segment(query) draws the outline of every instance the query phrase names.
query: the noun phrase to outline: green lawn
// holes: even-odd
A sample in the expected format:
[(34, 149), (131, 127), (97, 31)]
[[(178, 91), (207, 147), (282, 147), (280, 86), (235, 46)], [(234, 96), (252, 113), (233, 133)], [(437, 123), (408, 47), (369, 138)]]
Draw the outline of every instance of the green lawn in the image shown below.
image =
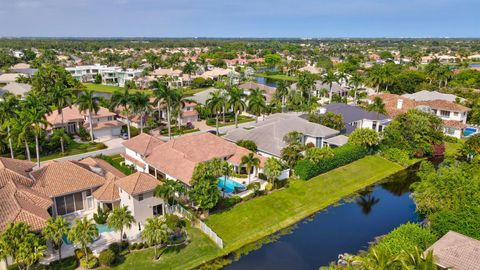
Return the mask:
[(177, 250), (167, 250), (161, 257), (159, 261), (152, 261), (154, 249), (150, 249), (143, 251), (137, 251), (127, 255), (124, 262), (117, 266), (103, 269), (116, 269), (120, 270), (127, 269), (183, 269), (189, 269), (213, 259), (221, 254), (221, 249), (214, 244), (210, 239), (197, 228), (189, 228), (188, 231), (190, 239), (190, 243), (184, 248)]
[(278, 74), (276, 75), (269, 75), (265, 73), (256, 73), (255, 75), (260, 77), (264, 77), (269, 79), (278, 80), (293, 81), (297, 81), (297, 78), (291, 76)]
[[(174, 136), (191, 133), (199, 131), (201, 131), (197, 128), (195, 128), (187, 129), (183, 127), (179, 131), (178, 127), (174, 126), (172, 126), (171, 129), (171, 135)], [(166, 134), (168, 137), (168, 128), (165, 128), (161, 130), (160, 134), (165, 136)]]
[[(66, 146), (65, 153), (63, 154), (60, 152), (54, 153), (44, 156), (40, 155), (40, 160), (43, 161), (59, 158), (67, 156), (76, 155), (99, 150), (104, 149), (107, 147), (102, 143), (93, 143), (95, 144), (87, 143), (78, 143), (73, 141), (69, 146)], [(32, 158), (33, 160), (35, 157), (35, 152), (31, 152)], [(104, 146), (101, 148), (100, 144)]]
[[(124, 89), (123, 87), (107, 85), (98, 84), (88, 83), (84, 83), (84, 85), (88, 90), (92, 90), (98, 92), (112, 93), (115, 91)], [(151, 90), (147, 90), (131, 89), (132, 92), (136, 92), (139, 91), (144, 92), (151, 93)]]
[[(234, 117), (229, 115), (226, 116), (226, 121), (224, 124), (222, 121), (222, 117), (220, 114), (219, 119), (219, 127), (221, 127), (235, 125)], [(242, 115), (239, 115), (237, 121), (238, 119), (238, 124), (240, 124), (255, 121), (255, 119), (253, 118)], [(206, 124), (211, 127), (216, 127), (216, 123), (215, 118), (209, 118), (208, 120), (207, 118)]]
[(312, 214), (340, 200), (345, 197), (390, 175), (403, 169), (400, 165), (389, 161), (378, 156), (368, 156), (364, 158), (345, 166), (331, 171), (306, 181), (297, 180), (292, 182), (288, 188), (273, 193), (267, 196), (260, 197), (236, 206), (230, 210), (222, 213), (210, 216), (206, 223), (224, 240), (227, 250), (232, 251), (271, 234), (283, 228), (287, 227)]

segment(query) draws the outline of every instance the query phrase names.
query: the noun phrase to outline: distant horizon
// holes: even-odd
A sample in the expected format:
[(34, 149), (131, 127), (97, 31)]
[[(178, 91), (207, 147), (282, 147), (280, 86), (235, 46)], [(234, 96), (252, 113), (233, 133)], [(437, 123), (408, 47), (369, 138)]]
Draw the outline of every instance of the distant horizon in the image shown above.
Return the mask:
[(252, 37), (230, 37), (226, 36), (224, 37), (216, 36), (207, 37), (209, 36), (201, 37), (190, 37), (186, 36), (184, 37), (166, 36), (162, 37), (160, 36), (156, 37), (152, 36), (0, 36), (0, 39), (52, 39), (79, 40), (86, 39), (93, 40), (97, 39), (112, 40), (153, 40), (169, 39), (184, 40), (188, 39), (195, 40), (226, 40), (230, 39), (235, 40), (304, 40), (306, 41), (315, 40), (371, 40), (375, 39), (382, 40), (386, 40), (390, 39), (397, 40), (456, 40), (466, 39), (469, 40), (480, 39), (480, 36), (464, 37), (434, 37), (436, 36), (428, 37), (394, 37), (396, 36), (388, 37)]
[(0, 37), (103, 37), (107, 38), (122, 37), (224, 37), (252, 37), (265, 38), (318, 37), (341, 38), (355, 37), (402, 38), (453, 38), (480, 37), (480, 21), (477, 14), (480, 9), (480, 0), (419, 0), (408, 2), (401, 0), (274, 0), (205, 0), (201, 1), (189, 0), (79, 0), (75, 1), (53, 0), (0, 0)]

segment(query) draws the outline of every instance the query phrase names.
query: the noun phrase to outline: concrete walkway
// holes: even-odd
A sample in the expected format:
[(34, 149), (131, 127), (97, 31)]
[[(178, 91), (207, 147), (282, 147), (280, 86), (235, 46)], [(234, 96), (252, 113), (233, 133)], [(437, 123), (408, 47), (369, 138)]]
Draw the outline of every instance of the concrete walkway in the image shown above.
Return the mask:
[(77, 161), (83, 159), (87, 157), (101, 155), (99, 154), (108, 155), (113, 155), (123, 153), (125, 150), (124, 146), (122, 145), (123, 139), (119, 138), (113, 138), (113, 139), (106, 141), (102, 142), (108, 147), (105, 149), (99, 150), (80, 154), (63, 157), (55, 159), (54, 160), (60, 161), (69, 160), (73, 160)]

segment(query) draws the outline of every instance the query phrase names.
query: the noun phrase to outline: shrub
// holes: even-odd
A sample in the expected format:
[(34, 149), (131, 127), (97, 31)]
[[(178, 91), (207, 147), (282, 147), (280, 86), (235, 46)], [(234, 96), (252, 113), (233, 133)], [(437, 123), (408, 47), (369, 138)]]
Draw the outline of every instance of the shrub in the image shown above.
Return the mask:
[(96, 149), (99, 150), (106, 149), (107, 147), (105, 144), (101, 143), (97, 143), (95, 146)]
[[(138, 129), (136, 127), (132, 126), (130, 126), (130, 135), (132, 138), (136, 136), (140, 133)], [(127, 133), (128, 131), (126, 124), (125, 126), (122, 126), (122, 128), (121, 132), (123, 133)]]
[(94, 213), (93, 218), (97, 225), (98, 224), (106, 224), (109, 213), (109, 211), (107, 210), (103, 210), (99, 205), (97, 208), (97, 213)]
[(120, 250), (124, 250), (128, 249), (128, 248), (130, 244), (127, 240), (122, 240), (120, 244)]
[(99, 263), (103, 266), (112, 266), (115, 261), (117, 255), (116, 254), (116, 253), (109, 249), (107, 249), (100, 252), (99, 257)]
[(138, 245), (137, 243), (134, 243), (130, 245), (129, 248), (131, 250), (136, 250)]
[(411, 252), (415, 251), (415, 247), (418, 247), (423, 250), (430, 246), (436, 240), (436, 236), (432, 232), (430, 229), (422, 228), (419, 224), (413, 223), (408, 223), (399, 226), (399, 227), (389, 233), (381, 239), (378, 245), (381, 248), (387, 248), (394, 254), (401, 253), (402, 251)]
[(255, 142), (250, 140), (239, 140), (237, 143), (238, 146), (245, 148), (251, 151), (256, 152), (257, 150), (257, 146)]
[(454, 231), (476, 239), (480, 239), (480, 206), (474, 206), (472, 207), (465, 207), (457, 211), (447, 210), (442, 210), (428, 216), (430, 221), (432, 231), (438, 236), (442, 236), (449, 231)]
[[(85, 257), (85, 253), (83, 249), (75, 249), (74, 254), (75, 252), (75, 257), (80, 260), (81, 259)], [(87, 246), (87, 249), (88, 255), (92, 255), (92, 251)]]
[(81, 127), (80, 128), (78, 134), (78, 135), (81, 139), (82, 141), (86, 141), (90, 140), (90, 136), (89, 131), (88, 132), (85, 128)]
[(137, 245), (137, 248), (135, 248), (139, 250), (143, 249), (144, 245), (144, 243), (143, 242), (139, 242)]
[(115, 254), (119, 254), (121, 250), (121, 248), (119, 244), (119, 243), (116, 242), (111, 244), (108, 247), (108, 249), (115, 253)]
[(56, 261), (52, 262), (48, 265), (48, 269), (51, 270), (73, 270), (77, 269), (78, 265), (78, 260), (73, 256), (65, 258), (63, 258), (60, 263), (60, 261)]
[(237, 196), (231, 196), (233, 197), (223, 199), (223, 204), (225, 208), (229, 208), (232, 207), (242, 201), (241, 197)]
[(403, 166), (408, 166), (410, 161), (409, 152), (406, 150), (404, 150), (396, 148), (387, 148), (389, 149), (382, 150), (380, 153), (381, 156), (391, 161), (399, 164)]
[(85, 268), (86, 269), (92, 269), (98, 266), (98, 260), (95, 256), (91, 255), (85, 257), (81, 259), (80, 258), (80, 263), (81, 267)]
[(312, 161), (305, 159), (298, 161), (295, 167), (295, 173), (299, 178), (303, 180), (307, 180), (318, 175), (339, 167), (346, 165), (350, 163), (366, 156), (368, 152), (366, 148), (359, 146), (348, 144), (341, 147), (335, 148), (333, 150), (334, 154), (333, 156), (322, 159), (317, 163), (313, 163)]

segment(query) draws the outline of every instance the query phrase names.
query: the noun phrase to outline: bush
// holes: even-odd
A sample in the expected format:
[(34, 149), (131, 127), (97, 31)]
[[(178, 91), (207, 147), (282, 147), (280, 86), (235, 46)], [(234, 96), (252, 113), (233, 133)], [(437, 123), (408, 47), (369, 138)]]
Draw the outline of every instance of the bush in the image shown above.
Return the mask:
[(381, 248), (388, 248), (394, 255), (403, 251), (403, 250), (407, 252), (413, 252), (417, 246), (422, 250), (424, 250), (436, 241), (436, 237), (430, 229), (422, 228), (419, 224), (413, 223), (408, 223), (399, 226), (399, 227), (389, 233), (381, 239), (378, 245)]
[(144, 243), (143, 242), (139, 242), (137, 245), (136, 249), (140, 250), (144, 248)]
[(90, 136), (89, 131), (88, 132), (85, 128), (81, 127), (80, 128), (78, 134), (78, 135), (81, 139), (82, 141), (86, 141), (90, 140)]
[(96, 149), (99, 150), (106, 149), (107, 147), (105, 144), (101, 143), (97, 143), (95, 146)]
[(231, 196), (233, 197), (223, 199), (223, 204), (225, 208), (229, 208), (232, 207), (242, 201), (242, 198), (238, 196)]
[(405, 167), (409, 165), (410, 158), (409, 155), (409, 151), (396, 148), (387, 148), (389, 149), (382, 150), (380, 153), (381, 156), (391, 161), (399, 164)]
[(81, 267), (85, 268), (86, 269), (92, 269), (98, 266), (98, 260), (95, 256), (91, 255), (85, 257), (81, 259), (80, 258), (80, 263)]
[(447, 210), (442, 210), (428, 216), (431, 226), (432, 231), (439, 237), (444, 235), (449, 231), (454, 231), (476, 239), (480, 239), (480, 206), (474, 206), (472, 207), (465, 207), (457, 211)]
[(136, 250), (138, 245), (137, 243), (134, 243), (130, 245), (129, 248), (131, 250)]
[(119, 254), (121, 250), (120, 244), (116, 242), (111, 244), (108, 247), (108, 249), (115, 253), (115, 254)]
[[(74, 254), (75, 252), (75, 257), (80, 260), (81, 259), (85, 257), (85, 253), (83, 249), (75, 249)], [(92, 251), (87, 246), (87, 249), (88, 255), (92, 255)]]
[(115, 262), (116, 256), (117, 256), (115, 252), (109, 249), (107, 249), (100, 252), (99, 257), (99, 263), (103, 266), (111, 266)]
[(346, 165), (352, 162), (362, 158), (368, 154), (368, 150), (364, 147), (348, 144), (344, 145), (344, 146), (332, 149), (334, 153), (333, 157), (325, 158), (321, 160), (317, 163), (314, 163), (309, 160), (304, 159), (297, 162), (295, 166), (295, 173), (299, 178), (303, 180), (307, 180), (318, 175), (339, 167)]
[(257, 150), (257, 146), (255, 142), (250, 140), (239, 140), (236, 144), (241, 147), (245, 148), (251, 151), (256, 152)]
[[(140, 133), (138, 129), (136, 127), (132, 126), (130, 126), (130, 134), (131, 138), (132, 138), (136, 136)], [(127, 126), (122, 126), (121, 132), (123, 133), (127, 133), (128, 131)]]
[(48, 269), (51, 270), (75, 270), (78, 266), (78, 260), (73, 256), (65, 258), (63, 258), (60, 263), (60, 261), (56, 261), (52, 262), (48, 265)]
[(99, 205), (97, 208), (97, 213), (94, 213), (93, 218), (97, 225), (98, 224), (106, 224), (109, 213), (108, 208), (107, 210), (103, 210)]

